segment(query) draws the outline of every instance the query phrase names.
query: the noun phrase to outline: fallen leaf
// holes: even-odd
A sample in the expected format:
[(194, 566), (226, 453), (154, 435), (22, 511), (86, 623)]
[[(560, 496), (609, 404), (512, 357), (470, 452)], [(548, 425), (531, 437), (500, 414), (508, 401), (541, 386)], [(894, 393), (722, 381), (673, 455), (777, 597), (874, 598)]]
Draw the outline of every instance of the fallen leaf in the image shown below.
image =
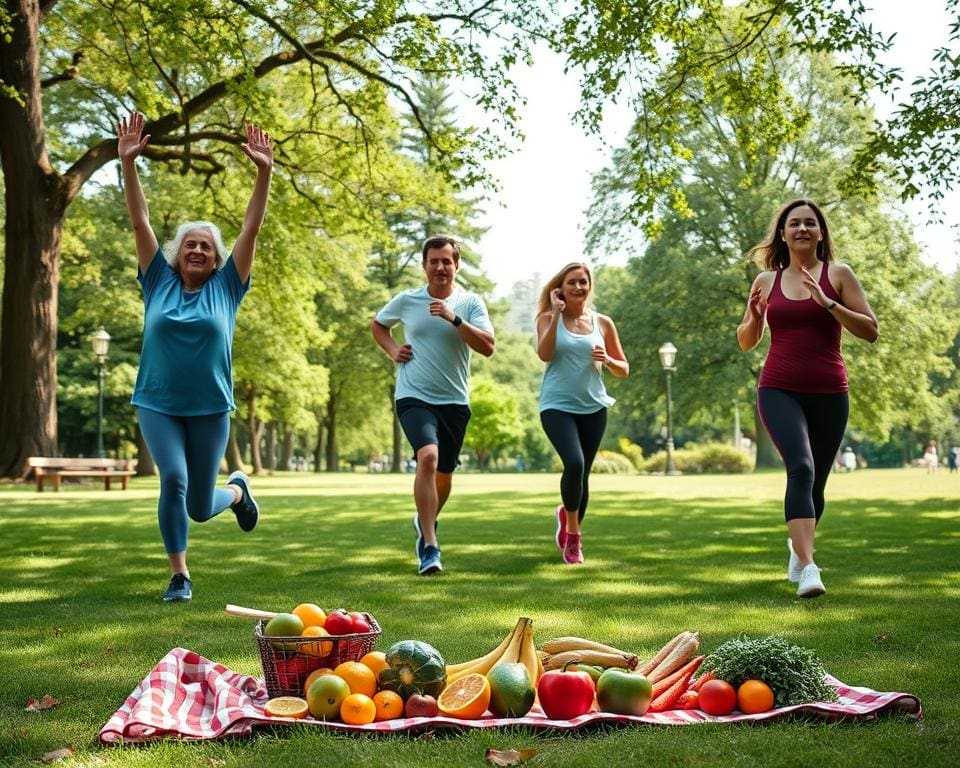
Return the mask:
[(75, 753), (71, 748), (67, 747), (50, 752), (46, 754), (41, 758), (41, 762), (45, 764), (53, 763), (71, 756)]
[(878, 644), (884, 644), (889, 640), (891, 636), (891, 632), (884, 632), (874, 637), (874, 642)]
[(206, 760), (206, 765), (213, 766), (218, 768), (226, 765), (226, 760), (217, 758), (208, 757)]
[(535, 749), (511, 750), (504, 751), (488, 748), (485, 754), (486, 761), (492, 765), (497, 766), (515, 766), (532, 758), (539, 752)]
[(107, 646), (104, 650), (105, 655), (112, 656), (114, 653), (114, 648), (111, 644), (111, 646)]
[(32, 697), (27, 700), (25, 711), (34, 712), (50, 709), (58, 705), (60, 702), (48, 694), (45, 694), (40, 701), (38, 701)]
[(63, 628), (58, 626), (53, 628), (53, 632), (54, 636), (59, 637), (63, 632)]

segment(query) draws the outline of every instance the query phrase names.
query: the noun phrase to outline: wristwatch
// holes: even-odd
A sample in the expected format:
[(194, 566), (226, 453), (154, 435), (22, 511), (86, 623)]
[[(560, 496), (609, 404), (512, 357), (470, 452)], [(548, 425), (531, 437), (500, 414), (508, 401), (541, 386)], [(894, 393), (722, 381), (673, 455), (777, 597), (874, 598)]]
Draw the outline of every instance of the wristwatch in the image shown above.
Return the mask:
[(454, 319), (451, 321), (454, 327), (458, 327), (462, 324), (463, 320), (462, 319), (459, 315), (455, 315)]
[(825, 307), (828, 311), (832, 311), (837, 305), (837, 302), (831, 300), (829, 304)]

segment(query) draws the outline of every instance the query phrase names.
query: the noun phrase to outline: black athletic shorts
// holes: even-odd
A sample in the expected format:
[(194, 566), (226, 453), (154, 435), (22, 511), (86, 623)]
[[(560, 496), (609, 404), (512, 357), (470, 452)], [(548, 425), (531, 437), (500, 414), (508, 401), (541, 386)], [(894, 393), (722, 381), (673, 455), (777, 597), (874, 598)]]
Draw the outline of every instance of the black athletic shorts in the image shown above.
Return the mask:
[(438, 445), (438, 472), (452, 473), (460, 463), (459, 458), (471, 412), (469, 406), (457, 404), (433, 404), (414, 398), (402, 398), (396, 401), (397, 415), (404, 433), (414, 450), (414, 454), (425, 445)]

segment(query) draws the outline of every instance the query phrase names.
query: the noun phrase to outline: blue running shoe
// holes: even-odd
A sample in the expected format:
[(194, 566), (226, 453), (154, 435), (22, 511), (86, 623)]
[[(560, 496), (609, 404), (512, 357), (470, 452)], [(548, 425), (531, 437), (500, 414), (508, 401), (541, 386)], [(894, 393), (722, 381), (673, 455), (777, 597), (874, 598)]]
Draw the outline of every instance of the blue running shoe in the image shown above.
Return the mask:
[(230, 506), (235, 515), (240, 528), (246, 532), (252, 531), (257, 525), (259, 516), (259, 506), (251, 494), (249, 488), (249, 477), (243, 472), (238, 470), (230, 474), (226, 482), (237, 486), (241, 491), (242, 495), (241, 500)]
[(177, 573), (172, 576), (170, 583), (163, 596), (163, 602), (180, 601), (190, 601), (192, 598), (192, 583), (189, 577), (183, 573)]
[(440, 558), (441, 552), (438, 547), (431, 545), (425, 545), (423, 555), (420, 559), (419, 567), (418, 571), (419, 575), (430, 575), (442, 571), (442, 566)]
[[(413, 524), (416, 534), (415, 553), (418, 560), (423, 559), (424, 539), (419, 521), (419, 515), (415, 511), (413, 518)], [(434, 528), (435, 536), (438, 528), (438, 520), (435, 519)]]

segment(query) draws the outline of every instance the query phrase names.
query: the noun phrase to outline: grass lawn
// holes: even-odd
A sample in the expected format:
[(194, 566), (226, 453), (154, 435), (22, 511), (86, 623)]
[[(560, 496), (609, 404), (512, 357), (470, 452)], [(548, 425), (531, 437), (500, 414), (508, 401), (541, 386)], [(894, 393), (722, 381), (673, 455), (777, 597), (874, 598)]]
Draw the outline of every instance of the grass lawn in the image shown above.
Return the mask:
[[(656, 477), (595, 476), (584, 534), (585, 565), (564, 567), (553, 543), (557, 475), (460, 475), (440, 521), (445, 573), (433, 578), (417, 577), (413, 555), (411, 476), (283, 474), (253, 481), (263, 512), (259, 529), (243, 535), (229, 513), (204, 525), (191, 524), (190, 557), (195, 597), (190, 604), (161, 604), (168, 573), (156, 522), (156, 480), (135, 480), (128, 491), (103, 493), (92, 485), (39, 494), (30, 486), (0, 486), (0, 663), (4, 672), (0, 705), (0, 765), (37, 765), (44, 754), (68, 746), (76, 752), (65, 765), (100, 766), (454, 766), (484, 765), (484, 749), (538, 748), (531, 766), (851, 766), (956, 766), (960, 757), (960, 706), (956, 700), (960, 585), (960, 475), (908, 469), (862, 471), (832, 477), (816, 555), (828, 593), (815, 601), (799, 601), (785, 578), (787, 554), (782, 513), (783, 475)], [(474, 731), (417, 736), (344, 735), (312, 727), (266, 729), (249, 738), (212, 743), (165, 742), (143, 747), (98, 747), (96, 733), (165, 652), (180, 645), (244, 673), (261, 674), (250, 621), (223, 616), (225, 603), (285, 611), (302, 601), (371, 611), (384, 629), (378, 648), (409, 637), (428, 641), (453, 662), (478, 656), (495, 646), (521, 615), (531, 616), (539, 641), (566, 634), (586, 636), (649, 655), (681, 629), (700, 629), (706, 652), (739, 633), (761, 636), (777, 632), (817, 652), (828, 671), (849, 684), (917, 694), (925, 707), (922, 722), (887, 716), (874, 722), (832, 724), (796, 720), (758, 725), (611, 728), (560, 736), (521, 730)], [(59, 706), (37, 714), (23, 711), (27, 698), (46, 694), (59, 700)]]

